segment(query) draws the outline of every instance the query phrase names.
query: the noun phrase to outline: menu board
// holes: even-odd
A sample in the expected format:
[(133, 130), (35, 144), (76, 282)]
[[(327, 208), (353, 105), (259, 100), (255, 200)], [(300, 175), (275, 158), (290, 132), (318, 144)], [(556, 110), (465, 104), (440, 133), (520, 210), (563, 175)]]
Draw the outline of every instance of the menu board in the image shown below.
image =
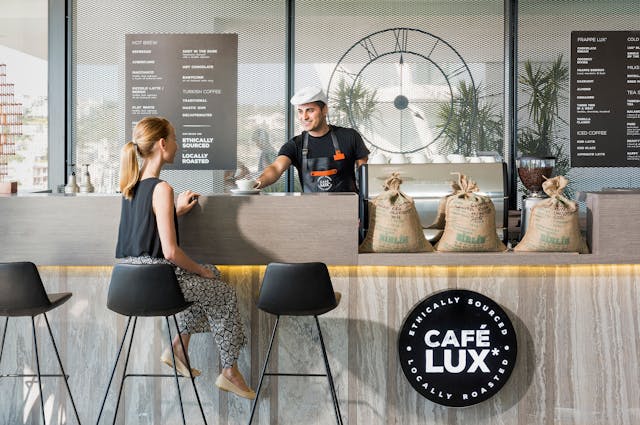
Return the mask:
[(165, 117), (174, 125), (179, 148), (173, 164), (169, 164), (164, 168), (178, 170), (194, 170), (235, 169), (237, 156), (237, 34), (126, 34), (126, 121), (131, 131), (138, 121), (146, 116), (157, 115)]
[(571, 83), (571, 167), (640, 167), (640, 31), (573, 31), (571, 35), (571, 54), (572, 58)]

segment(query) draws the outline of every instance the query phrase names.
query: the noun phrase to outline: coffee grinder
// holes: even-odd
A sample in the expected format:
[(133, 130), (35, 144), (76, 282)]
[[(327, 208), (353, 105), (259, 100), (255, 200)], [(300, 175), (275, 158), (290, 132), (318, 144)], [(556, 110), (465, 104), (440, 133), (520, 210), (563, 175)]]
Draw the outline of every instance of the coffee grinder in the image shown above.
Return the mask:
[(552, 174), (556, 159), (555, 157), (520, 157), (516, 162), (519, 178), (529, 193), (523, 196), (520, 229), (521, 227), (520, 239), (522, 239), (526, 231), (533, 207), (543, 200), (548, 198), (542, 188), (542, 184), (546, 178), (550, 178)]

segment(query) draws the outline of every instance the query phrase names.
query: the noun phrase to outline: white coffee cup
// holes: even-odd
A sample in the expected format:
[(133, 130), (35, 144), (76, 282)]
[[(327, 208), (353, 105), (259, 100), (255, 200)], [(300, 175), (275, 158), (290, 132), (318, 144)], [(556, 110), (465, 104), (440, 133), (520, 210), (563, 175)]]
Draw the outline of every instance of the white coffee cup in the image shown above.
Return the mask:
[(369, 157), (368, 163), (371, 164), (386, 164), (388, 161), (386, 155), (381, 152), (376, 152)]
[(448, 163), (449, 161), (445, 155), (440, 154), (436, 154), (431, 156), (433, 157), (431, 158), (433, 163)]
[(447, 159), (452, 163), (465, 163), (466, 161), (466, 159), (464, 155), (458, 154), (449, 154), (448, 156), (447, 154)]
[(393, 153), (391, 157), (389, 163), (392, 164), (405, 164), (407, 163), (407, 159), (405, 155), (401, 153)]
[(481, 156), (479, 157), (483, 163), (494, 163), (496, 162), (496, 158), (493, 156)]
[(471, 156), (466, 158), (466, 162), (471, 163), (481, 163), (482, 161), (480, 157), (475, 156)]
[(253, 189), (256, 183), (257, 182), (253, 179), (239, 179), (241, 180), (236, 180), (236, 184), (239, 189), (242, 190), (246, 191), (251, 190)]
[(410, 163), (415, 164), (424, 164), (429, 162), (427, 156), (422, 153), (415, 153), (410, 155), (409, 159)]

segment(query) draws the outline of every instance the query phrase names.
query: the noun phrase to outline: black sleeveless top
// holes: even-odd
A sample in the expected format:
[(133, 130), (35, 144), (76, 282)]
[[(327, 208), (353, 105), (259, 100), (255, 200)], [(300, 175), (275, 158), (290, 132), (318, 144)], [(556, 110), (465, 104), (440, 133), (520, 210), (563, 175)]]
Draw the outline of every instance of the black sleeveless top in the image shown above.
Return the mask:
[[(134, 188), (132, 201), (122, 197), (121, 215), (116, 252), (116, 258), (147, 256), (158, 258), (164, 258), (161, 244), (158, 232), (156, 218), (152, 206), (152, 198), (154, 189), (162, 180), (155, 178), (148, 178), (138, 182)], [(174, 206), (174, 220), (176, 232), (176, 239), (179, 244), (177, 215)]]

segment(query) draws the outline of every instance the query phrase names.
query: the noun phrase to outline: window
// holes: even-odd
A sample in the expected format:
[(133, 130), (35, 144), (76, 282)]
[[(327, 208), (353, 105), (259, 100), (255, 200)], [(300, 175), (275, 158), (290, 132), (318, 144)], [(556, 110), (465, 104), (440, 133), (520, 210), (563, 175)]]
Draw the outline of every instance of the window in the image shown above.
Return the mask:
[(19, 192), (28, 192), (48, 189), (48, 108), (47, 104), (48, 92), (47, 86), (48, 82), (48, 4), (47, 0), (3, 0), (0, 18), (0, 178), (18, 182)]

